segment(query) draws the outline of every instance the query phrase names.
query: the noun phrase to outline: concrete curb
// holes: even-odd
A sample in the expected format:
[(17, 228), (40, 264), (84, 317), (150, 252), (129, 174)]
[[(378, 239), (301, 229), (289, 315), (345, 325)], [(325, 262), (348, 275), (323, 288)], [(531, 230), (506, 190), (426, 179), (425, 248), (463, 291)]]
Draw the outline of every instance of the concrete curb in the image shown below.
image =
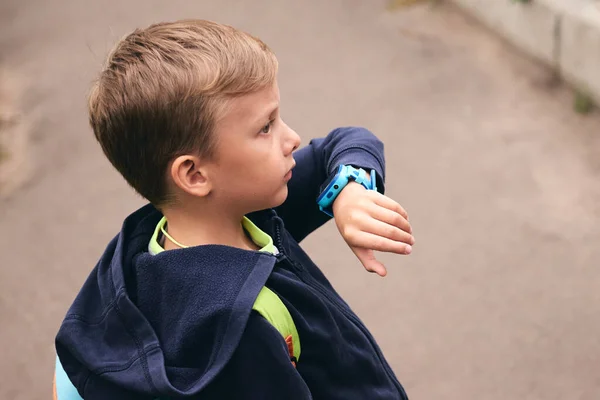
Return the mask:
[(525, 3), (511, 0), (451, 0), (524, 51), (556, 69), (560, 75), (577, 88), (595, 99), (596, 103), (600, 105), (600, 0), (531, 0)]

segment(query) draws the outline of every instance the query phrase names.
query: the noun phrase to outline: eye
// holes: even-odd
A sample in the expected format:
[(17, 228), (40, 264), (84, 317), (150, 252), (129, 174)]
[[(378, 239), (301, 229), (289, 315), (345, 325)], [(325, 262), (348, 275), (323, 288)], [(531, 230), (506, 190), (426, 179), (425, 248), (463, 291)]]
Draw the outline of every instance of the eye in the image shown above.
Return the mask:
[(261, 129), (260, 133), (263, 134), (268, 134), (271, 130), (273, 122), (274, 121), (270, 121)]

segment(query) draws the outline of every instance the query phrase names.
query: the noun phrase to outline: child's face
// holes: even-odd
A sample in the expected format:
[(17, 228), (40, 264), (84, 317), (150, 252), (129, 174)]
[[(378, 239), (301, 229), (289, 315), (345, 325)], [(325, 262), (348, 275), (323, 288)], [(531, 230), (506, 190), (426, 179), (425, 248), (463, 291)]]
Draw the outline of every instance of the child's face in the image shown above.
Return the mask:
[(295, 164), (292, 153), (300, 145), (300, 137), (280, 118), (279, 105), (280, 98), (278, 84), (273, 85), (260, 91), (233, 99), (228, 105), (225, 115), (216, 123), (215, 132), (217, 140), (216, 156), (212, 176), (212, 191), (213, 199), (228, 208), (246, 213), (263, 209), (275, 207), (283, 203), (287, 196), (287, 183), (291, 177), (291, 170)]

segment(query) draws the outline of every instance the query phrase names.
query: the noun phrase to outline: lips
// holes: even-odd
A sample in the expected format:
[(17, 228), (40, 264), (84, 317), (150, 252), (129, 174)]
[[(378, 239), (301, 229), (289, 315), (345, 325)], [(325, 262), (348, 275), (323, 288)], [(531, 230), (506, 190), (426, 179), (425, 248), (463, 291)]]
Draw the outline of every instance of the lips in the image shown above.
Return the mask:
[(293, 168), (297, 165), (294, 163), (290, 169), (288, 171), (284, 177), (285, 180), (287, 180), (291, 179), (292, 175), (292, 172)]

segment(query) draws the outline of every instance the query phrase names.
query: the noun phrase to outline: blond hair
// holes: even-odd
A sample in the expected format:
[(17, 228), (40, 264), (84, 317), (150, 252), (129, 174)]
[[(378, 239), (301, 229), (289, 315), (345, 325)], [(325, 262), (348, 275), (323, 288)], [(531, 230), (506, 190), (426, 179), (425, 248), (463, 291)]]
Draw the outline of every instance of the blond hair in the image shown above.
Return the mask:
[(178, 156), (192, 153), (208, 158), (213, 157), (217, 138), (212, 135), (215, 123), (228, 99), (253, 92), (266, 87), (275, 81), (278, 65), (274, 54), (261, 40), (232, 27), (204, 20), (185, 20), (169, 23), (162, 23), (136, 30), (120, 41), (109, 55), (106, 65), (92, 89), (89, 99), (89, 119), (96, 138), (108, 159), (134, 189), (157, 207), (170, 202), (166, 173), (169, 163)]

